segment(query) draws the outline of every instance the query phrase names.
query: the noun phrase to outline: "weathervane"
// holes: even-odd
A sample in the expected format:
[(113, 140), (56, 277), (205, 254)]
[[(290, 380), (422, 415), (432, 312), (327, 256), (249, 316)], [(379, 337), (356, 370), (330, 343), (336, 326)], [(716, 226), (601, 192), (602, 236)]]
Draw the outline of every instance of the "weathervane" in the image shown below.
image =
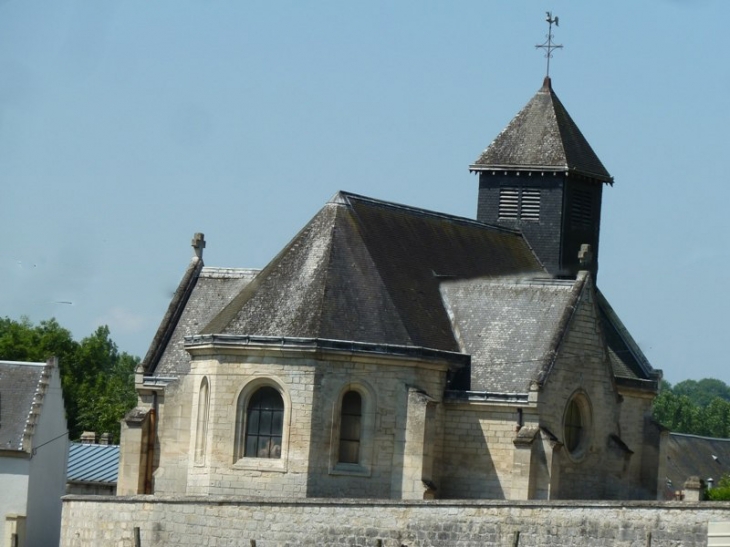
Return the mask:
[(543, 44), (534, 46), (537, 48), (546, 50), (545, 56), (547, 59), (547, 69), (546, 76), (549, 77), (550, 61), (554, 49), (562, 49), (564, 45), (560, 45), (553, 43), (552, 27), (554, 23), (557, 28), (559, 20), (557, 16), (553, 17), (551, 12), (547, 11), (546, 14), (546, 20), (549, 24), (549, 32), (547, 36), (547, 39)]

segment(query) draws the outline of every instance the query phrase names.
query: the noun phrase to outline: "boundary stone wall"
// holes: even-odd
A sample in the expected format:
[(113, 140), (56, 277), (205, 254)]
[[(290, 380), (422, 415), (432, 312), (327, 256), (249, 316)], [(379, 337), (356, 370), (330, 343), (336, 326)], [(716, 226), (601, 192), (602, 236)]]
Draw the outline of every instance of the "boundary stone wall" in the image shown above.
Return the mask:
[(63, 514), (61, 547), (103, 546), (133, 546), (138, 527), (141, 547), (184, 546), (237, 547), (350, 546), (374, 547), (487, 546), (549, 546), (686, 547), (707, 545), (707, 522), (730, 521), (730, 502), (704, 503), (679, 502), (483, 501), (420, 501), (300, 499), (282, 500), (211, 497), (155, 496), (66, 496), (63, 500)]

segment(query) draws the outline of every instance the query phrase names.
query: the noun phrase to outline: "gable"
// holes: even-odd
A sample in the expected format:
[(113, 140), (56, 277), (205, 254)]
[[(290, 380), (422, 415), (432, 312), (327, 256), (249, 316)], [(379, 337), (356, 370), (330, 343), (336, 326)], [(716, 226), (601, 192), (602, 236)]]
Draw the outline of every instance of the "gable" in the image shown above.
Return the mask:
[[(175, 319), (171, 319), (174, 323), (168, 327), (170, 331), (167, 340), (161, 343), (158, 360), (145, 363), (145, 370), (161, 376), (183, 374), (189, 372), (189, 356), (184, 348), (184, 337), (199, 334), (203, 327), (237, 294), (254, 278), (259, 270), (249, 269), (219, 268), (202, 267), (196, 273), (193, 287), (190, 290)], [(154, 355), (155, 341), (149, 352)], [(192, 283), (184, 278), (181, 284)]]
[(611, 389), (615, 391), (614, 377), (608, 357), (604, 334), (596, 300), (596, 290), (591, 277), (587, 272), (583, 271), (579, 273), (575, 288), (578, 296), (571, 309), (566, 309), (567, 315), (561, 338), (556, 345), (556, 355), (554, 361), (540, 372), (540, 384), (546, 384), (550, 382), (554, 367), (560, 363), (564, 366), (572, 367), (576, 373), (580, 375), (581, 382), (584, 374), (591, 374), (591, 381), (605, 381), (612, 385)]

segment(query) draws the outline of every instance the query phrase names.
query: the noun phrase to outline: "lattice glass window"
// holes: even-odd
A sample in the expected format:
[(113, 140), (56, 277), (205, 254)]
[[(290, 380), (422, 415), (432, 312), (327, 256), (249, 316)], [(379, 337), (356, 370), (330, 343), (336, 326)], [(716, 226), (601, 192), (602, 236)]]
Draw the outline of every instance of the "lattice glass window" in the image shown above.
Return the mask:
[(360, 449), (362, 418), (362, 399), (360, 394), (355, 391), (348, 391), (343, 397), (342, 401), (341, 414), (339, 448), (339, 454), (338, 461), (342, 463), (359, 463), (360, 459)]
[[(250, 399), (246, 408), (245, 425), (245, 436), (244, 457), (265, 458), (281, 458), (281, 453), (284, 410), (284, 404), (280, 393), (272, 387), (267, 386), (257, 390)], [(238, 457), (242, 457), (238, 448)], [(241, 410), (239, 402), (239, 415)]]
[(510, 187), (501, 187), (499, 198), (499, 219), (539, 220), (540, 214), (540, 190), (536, 188)]

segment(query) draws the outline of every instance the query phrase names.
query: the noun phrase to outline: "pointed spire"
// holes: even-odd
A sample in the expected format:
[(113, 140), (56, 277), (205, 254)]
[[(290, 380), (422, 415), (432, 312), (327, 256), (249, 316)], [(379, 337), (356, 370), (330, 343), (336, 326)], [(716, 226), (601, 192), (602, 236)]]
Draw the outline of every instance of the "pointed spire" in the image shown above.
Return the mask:
[(553, 90), (550, 77), (546, 76), (540, 89), (536, 94), (470, 167), (470, 171), (529, 171), (575, 173), (602, 182), (612, 183), (613, 179), (610, 175), (562, 104)]

